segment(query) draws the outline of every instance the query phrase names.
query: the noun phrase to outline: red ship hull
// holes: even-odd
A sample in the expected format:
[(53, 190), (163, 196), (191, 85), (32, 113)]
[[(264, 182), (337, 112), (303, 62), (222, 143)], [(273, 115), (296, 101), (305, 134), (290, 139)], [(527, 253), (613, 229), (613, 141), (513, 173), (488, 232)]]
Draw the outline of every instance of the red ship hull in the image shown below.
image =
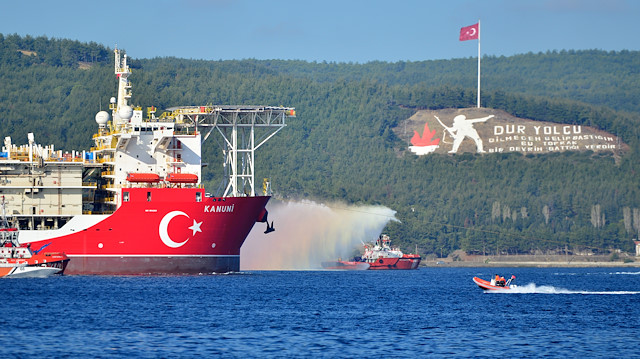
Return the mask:
[(58, 230), (43, 231), (37, 230), (23, 230), (20, 234), (20, 243), (30, 243), (34, 249), (47, 245), (47, 251), (64, 252), (70, 259), (64, 274), (134, 275), (147, 274), (192, 274), (240, 271), (240, 249), (256, 221), (266, 221), (266, 206), (269, 196), (216, 198), (206, 197), (203, 188), (127, 188), (122, 190), (123, 198), (127, 198), (114, 213), (107, 215), (81, 215), (75, 217)]
[(418, 255), (410, 254), (406, 254), (399, 258), (379, 258), (375, 261), (370, 263), (369, 270), (404, 270), (417, 269), (422, 258)]

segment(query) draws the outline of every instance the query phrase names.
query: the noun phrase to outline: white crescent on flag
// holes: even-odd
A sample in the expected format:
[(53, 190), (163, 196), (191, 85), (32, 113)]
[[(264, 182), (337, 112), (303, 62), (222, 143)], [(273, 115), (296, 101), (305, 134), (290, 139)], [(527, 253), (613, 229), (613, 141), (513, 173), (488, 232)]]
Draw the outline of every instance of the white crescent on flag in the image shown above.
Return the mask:
[[(188, 238), (184, 241), (179, 243), (172, 240), (168, 233), (168, 226), (172, 219), (177, 216), (184, 216), (188, 218), (190, 217), (187, 214), (181, 211), (173, 211), (166, 214), (162, 219), (159, 226), (159, 236), (163, 243), (169, 247), (173, 248), (177, 248), (183, 246), (191, 238)], [(187, 228), (193, 231), (192, 235), (194, 235), (198, 232), (202, 232), (200, 227), (203, 222), (197, 222), (193, 219), (193, 225)]]
[(479, 39), (479, 23), (476, 23), (476, 24), (464, 27), (461, 28), (460, 33), (460, 41), (473, 40)]

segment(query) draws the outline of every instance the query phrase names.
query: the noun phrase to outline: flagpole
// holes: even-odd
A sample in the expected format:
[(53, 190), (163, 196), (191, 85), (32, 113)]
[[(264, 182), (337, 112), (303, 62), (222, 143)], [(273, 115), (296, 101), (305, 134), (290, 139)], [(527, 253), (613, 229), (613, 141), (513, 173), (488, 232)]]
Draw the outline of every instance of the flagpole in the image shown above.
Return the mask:
[(480, 20), (478, 20), (478, 75), (477, 96), (477, 108), (480, 108), (480, 89), (481, 69), (481, 48), (480, 41), (481, 37)]

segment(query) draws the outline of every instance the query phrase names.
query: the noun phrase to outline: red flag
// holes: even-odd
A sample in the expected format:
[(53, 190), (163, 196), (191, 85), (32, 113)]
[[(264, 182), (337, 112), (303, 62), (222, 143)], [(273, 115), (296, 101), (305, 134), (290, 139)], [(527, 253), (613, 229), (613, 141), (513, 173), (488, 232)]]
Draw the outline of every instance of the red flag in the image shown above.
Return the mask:
[(472, 40), (477, 40), (479, 37), (479, 23), (476, 23), (476, 24), (464, 27), (461, 28), (460, 32), (460, 36), (459, 40), (461, 41)]

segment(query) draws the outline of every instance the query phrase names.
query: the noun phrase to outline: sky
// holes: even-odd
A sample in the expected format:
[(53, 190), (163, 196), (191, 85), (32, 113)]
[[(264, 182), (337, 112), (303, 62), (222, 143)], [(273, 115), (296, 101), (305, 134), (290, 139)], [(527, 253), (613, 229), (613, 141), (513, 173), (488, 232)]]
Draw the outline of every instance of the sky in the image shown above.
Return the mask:
[(509, 56), (533, 52), (594, 49), (610, 51), (640, 50), (640, 42), (637, 37), (640, 1), (630, 0), (327, 0), (132, 0), (115, 2), (86, 0), (0, 0), (0, 33), (39, 36), (99, 43), (110, 48), (119, 47), (135, 58), (173, 57), (210, 60), (249, 59), (274, 59), (355, 63), (414, 61), (477, 57), (478, 40), (459, 41), (460, 28), (480, 22), (480, 47), (483, 56)]

